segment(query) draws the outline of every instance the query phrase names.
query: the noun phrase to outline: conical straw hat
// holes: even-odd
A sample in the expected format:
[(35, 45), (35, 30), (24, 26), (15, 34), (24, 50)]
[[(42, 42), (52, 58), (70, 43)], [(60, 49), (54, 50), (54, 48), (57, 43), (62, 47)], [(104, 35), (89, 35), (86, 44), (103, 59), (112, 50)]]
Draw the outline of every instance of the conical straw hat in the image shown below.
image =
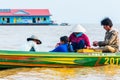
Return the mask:
[(84, 27), (82, 25), (78, 24), (79, 25), (75, 25), (72, 30), (72, 32), (80, 32), (85, 33), (86, 31)]

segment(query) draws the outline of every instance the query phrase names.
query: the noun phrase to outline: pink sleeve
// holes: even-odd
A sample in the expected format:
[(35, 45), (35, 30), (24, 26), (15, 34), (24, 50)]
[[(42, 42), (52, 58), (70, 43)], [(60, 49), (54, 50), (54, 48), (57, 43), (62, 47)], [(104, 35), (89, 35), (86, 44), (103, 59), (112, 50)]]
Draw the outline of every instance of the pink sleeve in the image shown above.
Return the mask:
[(73, 34), (72, 33), (69, 37), (69, 42), (71, 42), (71, 38)]
[(90, 42), (88, 36), (84, 34), (85, 36), (84, 35), (85, 39), (86, 46), (90, 47)]

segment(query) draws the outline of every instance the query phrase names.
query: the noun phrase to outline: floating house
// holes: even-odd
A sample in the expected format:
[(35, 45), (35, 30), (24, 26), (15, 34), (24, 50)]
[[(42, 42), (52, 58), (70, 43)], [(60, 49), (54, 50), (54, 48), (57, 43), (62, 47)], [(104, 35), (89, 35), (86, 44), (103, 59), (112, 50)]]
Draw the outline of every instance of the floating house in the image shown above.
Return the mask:
[(37, 25), (35, 24), (42, 25), (48, 25), (53, 23), (53, 22), (50, 18), (51, 15), (48, 9), (0, 9), (0, 24), (4, 25), (5, 23), (5, 25), (8, 24), (8, 25), (11, 24), (16, 25), (17, 24), (21, 24), (19, 25), (24, 24), (26, 24), (35, 25), (33, 24)]

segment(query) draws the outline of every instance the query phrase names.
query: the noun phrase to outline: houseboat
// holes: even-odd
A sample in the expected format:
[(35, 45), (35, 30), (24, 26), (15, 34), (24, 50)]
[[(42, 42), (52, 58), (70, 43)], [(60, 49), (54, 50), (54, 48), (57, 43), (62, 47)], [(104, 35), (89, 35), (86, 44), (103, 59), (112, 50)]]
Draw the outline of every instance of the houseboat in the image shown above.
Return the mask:
[(25, 24), (29, 25), (27, 24), (34, 25), (48, 25), (53, 24), (53, 22), (50, 17), (51, 15), (48, 9), (0, 9), (0, 25), (27, 25)]

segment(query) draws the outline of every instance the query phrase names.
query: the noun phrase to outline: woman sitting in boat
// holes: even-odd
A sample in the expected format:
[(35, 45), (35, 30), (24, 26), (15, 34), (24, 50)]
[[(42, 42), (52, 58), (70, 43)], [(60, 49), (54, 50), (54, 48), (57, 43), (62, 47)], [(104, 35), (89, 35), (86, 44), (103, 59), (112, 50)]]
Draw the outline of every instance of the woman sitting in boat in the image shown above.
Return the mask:
[(96, 48), (102, 50), (102, 52), (112, 52), (112, 53), (120, 51), (119, 50), (119, 38), (118, 34), (119, 34), (117, 29), (114, 29), (112, 28), (113, 24), (111, 20), (112, 19), (106, 18), (102, 20), (101, 23), (101, 24), (106, 31), (104, 41), (95, 41), (93, 42), (93, 46), (99, 46), (99, 48)]
[(68, 42), (68, 37), (67, 36), (64, 36), (60, 37), (60, 42), (56, 47), (56, 48), (49, 52), (73, 52), (73, 49), (72, 44), (71, 46)]
[(87, 49), (90, 48), (90, 42), (88, 37), (85, 33), (86, 31), (84, 27), (78, 24), (78, 25), (75, 26), (72, 30), (73, 33), (69, 36), (69, 41), (72, 45), (75, 52), (77, 52), (77, 50), (87, 48)]
[(22, 50), (25, 51), (33, 51), (34, 52), (39, 51), (38, 45), (40, 45), (42, 43), (38, 38), (37, 36), (33, 35), (31, 37), (27, 38), (27, 42), (23, 47), (22, 45)]

